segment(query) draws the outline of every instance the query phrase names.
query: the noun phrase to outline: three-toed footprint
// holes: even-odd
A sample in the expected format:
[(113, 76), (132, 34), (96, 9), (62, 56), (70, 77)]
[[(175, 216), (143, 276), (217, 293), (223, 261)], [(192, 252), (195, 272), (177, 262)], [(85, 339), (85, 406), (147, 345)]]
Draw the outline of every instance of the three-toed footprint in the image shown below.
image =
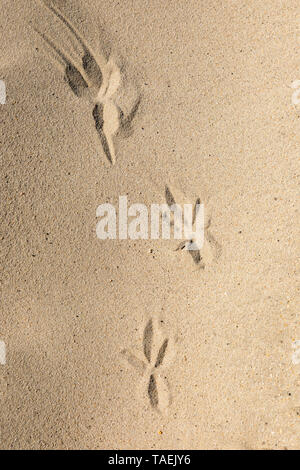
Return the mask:
[(123, 350), (122, 353), (127, 360), (142, 376), (142, 393), (148, 396), (151, 407), (157, 411), (164, 412), (171, 402), (171, 396), (169, 384), (165, 375), (165, 369), (170, 363), (174, 354), (172, 338), (165, 336), (155, 320), (150, 318), (145, 327), (143, 334), (142, 346), (144, 359), (139, 359), (140, 353), (134, 354), (127, 350)]
[[(93, 109), (92, 114), (95, 122), (95, 126), (101, 142), (103, 150), (108, 160), (114, 165), (116, 158), (116, 154), (114, 142), (114, 137), (120, 129), (124, 136), (129, 133), (131, 122), (134, 118), (140, 103), (140, 97), (135, 89), (133, 95), (125, 99), (121, 97), (131, 88), (125, 82), (124, 76), (112, 55), (107, 59), (100, 50), (94, 51), (81, 34), (60, 10), (53, 4), (45, 0), (40, 0), (43, 6), (47, 8), (52, 14), (51, 26), (53, 30), (53, 21), (58, 21), (65, 27), (65, 33), (71, 33), (74, 42), (81, 51), (80, 56), (76, 58), (74, 52), (66, 50), (44, 32), (40, 32), (36, 27), (35, 30), (55, 53), (57, 59), (63, 70), (65, 78), (74, 94), (79, 98), (86, 96), (91, 98)], [(126, 107), (122, 105), (121, 101), (129, 101)], [(61, 41), (63, 45), (67, 41)]]
[[(166, 185), (165, 190), (165, 199), (170, 209), (175, 205), (183, 207), (187, 204), (192, 206), (192, 223), (188, 223), (185, 217), (185, 211), (183, 217), (183, 228), (186, 239), (177, 246), (176, 251), (187, 250), (194, 262), (199, 268), (203, 269), (215, 259), (219, 257), (221, 253), (221, 246), (210, 231), (211, 221), (211, 217), (210, 212), (206, 204), (204, 204), (200, 197), (196, 197), (193, 204), (191, 202), (192, 198), (187, 199), (187, 197), (179, 190)], [(195, 227), (196, 218), (199, 213), (201, 205), (203, 205), (204, 213), (203, 229), (204, 233), (203, 242), (203, 246), (197, 246), (197, 241), (195, 240), (193, 231)], [(176, 230), (176, 224), (178, 221), (174, 216), (170, 223), (174, 226), (174, 230)]]

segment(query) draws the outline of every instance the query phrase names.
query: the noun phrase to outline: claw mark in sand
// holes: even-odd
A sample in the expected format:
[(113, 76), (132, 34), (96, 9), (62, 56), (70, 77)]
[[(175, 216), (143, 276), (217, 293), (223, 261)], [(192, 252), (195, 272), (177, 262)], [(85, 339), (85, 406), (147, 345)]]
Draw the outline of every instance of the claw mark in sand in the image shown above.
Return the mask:
[(126, 350), (121, 351), (123, 355), (132, 366), (142, 375), (145, 380), (146, 390), (152, 408), (160, 412), (164, 412), (171, 402), (171, 396), (168, 382), (163, 372), (165, 368), (168, 364), (173, 353), (172, 353), (170, 345), (170, 339), (164, 337), (159, 327), (155, 325), (154, 321), (150, 319), (145, 326), (142, 343), (144, 356), (146, 360), (142, 360)]
[(56, 54), (57, 59), (64, 71), (66, 80), (70, 87), (77, 97), (83, 97), (86, 90), (92, 91), (92, 97), (93, 109), (92, 114), (95, 122), (95, 126), (101, 142), (104, 153), (113, 166), (116, 161), (116, 154), (114, 142), (114, 138), (119, 129), (123, 130), (125, 135), (131, 127), (131, 123), (135, 116), (140, 103), (140, 98), (135, 98), (131, 106), (131, 110), (125, 115), (124, 111), (117, 103), (118, 99), (116, 93), (122, 85), (122, 79), (120, 70), (112, 56), (107, 60), (103, 54), (93, 51), (81, 34), (70, 22), (58, 8), (52, 4), (46, 3), (45, 0), (37, 0), (52, 13), (71, 33), (82, 50), (82, 54), (79, 60), (74, 58), (69, 52), (65, 51), (43, 32), (34, 29), (44, 40)]

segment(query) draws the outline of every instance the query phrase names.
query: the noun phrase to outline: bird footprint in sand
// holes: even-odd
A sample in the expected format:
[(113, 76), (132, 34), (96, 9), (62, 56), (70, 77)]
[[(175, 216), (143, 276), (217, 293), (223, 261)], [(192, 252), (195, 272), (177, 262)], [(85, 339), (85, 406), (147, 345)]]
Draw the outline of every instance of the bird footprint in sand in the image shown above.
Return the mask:
[(122, 353), (130, 364), (143, 376), (146, 390), (148, 398), (152, 407), (158, 411), (164, 412), (171, 402), (171, 396), (168, 382), (163, 372), (166, 366), (170, 363), (172, 352), (171, 339), (163, 336), (161, 330), (156, 326), (154, 321), (151, 318), (147, 323), (144, 331), (142, 344), (143, 350), (144, 360), (140, 359), (130, 352), (124, 349)]
[(93, 112), (93, 117), (95, 122), (95, 126), (101, 141), (103, 149), (109, 161), (114, 164), (116, 160), (116, 155), (114, 141), (114, 137), (120, 128), (127, 132), (130, 127), (131, 123), (135, 116), (140, 102), (140, 98), (135, 98), (133, 103), (130, 107), (130, 112), (126, 115), (117, 102), (116, 93), (122, 85), (122, 81), (121, 72), (112, 56), (107, 60), (103, 54), (95, 52), (86, 42), (81, 34), (70, 22), (58, 8), (52, 4), (47, 3), (43, 0), (39, 0), (46, 8), (52, 12), (55, 16), (71, 33), (83, 51), (79, 61), (74, 60), (71, 54), (56, 45), (54, 41), (48, 37), (45, 33), (35, 30), (47, 43), (56, 53), (59, 61), (64, 70), (66, 79), (71, 89), (78, 97), (82, 97), (87, 89), (92, 92)]
[[(221, 247), (211, 233), (209, 229), (211, 225), (211, 216), (206, 217), (203, 213), (203, 217), (204, 221), (203, 224), (204, 238), (202, 247), (195, 237), (195, 232), (194, 228), (197, 216), (200, 215), (200, 211), (202, 203), (200, 197), (197, 197), (193, 206), (192, 217), (192, 223), (190, 223), (185, 216), (185, 211), (184, 213), (183, 226), (186, 239), (177, 246), (176, 251), (183, 250), (187, 250), (191, 256), (194, 262), (199, 268), (204, 269), (206, 265), (210, 263), (213, 259), (219, 257), (221, 252)], [(175, 205), (181, 206), (187, 203), (186, 198), (179, 190), (165, 186), (165, 197), (167, 204), (170, 208)], [(174, 228), (174, 231), (182, 228), (177, 226), (180, 221), (172, 213), (173, 219), (170, 221)], [(203, 204), (204, 212), (208, 209)]]

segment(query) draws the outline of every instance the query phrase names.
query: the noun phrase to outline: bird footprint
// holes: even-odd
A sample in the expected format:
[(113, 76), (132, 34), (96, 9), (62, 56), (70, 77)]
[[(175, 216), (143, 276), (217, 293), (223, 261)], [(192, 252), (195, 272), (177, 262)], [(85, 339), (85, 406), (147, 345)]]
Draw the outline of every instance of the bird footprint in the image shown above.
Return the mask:
[[(197, 197), (192, 207), (192, 223), (189, 223), (184, 212), (183, 226), (186, 239), (177, 246), (176, 251), (183, 250), (188, 250), (194, 262), (199, 268), (204, 269), (206, 265), (210, 263), (213, 259), (219, 257), (221, 251), (221, 247), (215, 239), (209, 229), (211, 225), (211, 215), (206, 216), (207, 207), (203, 205), (204, 212), (205, 214), (200, 214), (201, 207), (202, 203), (200, 197)], [(170, 209), (173, 205), (178, 205), (182, 206), (187, 203), (186, 198), (179, 190), (165, 186), (165, 198)], [(195, 227), (196, 219), (198, 215), (203, 215), (204, 222), (203, 223), (203, 227), (204, 237), (203, 244), (200, 245), (199, 241), (195, 239)], [(175, 216), (171, 222), (174, 227), (174, 231), (180, 227), (177, 228), (178, 220)]]
[(171, 402), (171, 397), (169, 385), (164, 373), (165, 368), (169, 364), (172, 355), (170, 338), (165, 337), (152, 319), (149, 319), (144, 330), (142, 343), (144, 359), (142, 360), (138, 358), (127, 350), (123, 350), (122, 353), (130, 364), (144, 377), (146, 392), (151, 405), (156, 411), (164, 412)]
[(135, 98), (130, 107), (130, 111), (126, 116), (123, 110), (117, 103), (118, 99), (116, 93), (122, 85), (122, 79), (120, 70), (112, 56), (107, 60), (103, 54), (93, 51), (81, 34), (71, 23), (57, 7), (52, 4), (46, 3), (45, 0), (39, 0), (46, 8), (52, 12), (55, 16), (71, 33), (76, 42), (82, 48), (82, 54), (79, 60), (74, 60), (71, 54), (56, 45), (46, 34), (34, 29), (56, 53), (57, 58), (65, 73), (65, 77), (70, 87), (77, 97), (85, 96), (86, 89), (91, 92), (93, 107), (93, 117), (95, 122), (95, 126), (101, 141), (103, 149), (109, 161), (114, 164), (116, 160), (116, 155), (114, 141), (114, 137), (119, 129), (128, 130), (139, 106), (140, 98)]

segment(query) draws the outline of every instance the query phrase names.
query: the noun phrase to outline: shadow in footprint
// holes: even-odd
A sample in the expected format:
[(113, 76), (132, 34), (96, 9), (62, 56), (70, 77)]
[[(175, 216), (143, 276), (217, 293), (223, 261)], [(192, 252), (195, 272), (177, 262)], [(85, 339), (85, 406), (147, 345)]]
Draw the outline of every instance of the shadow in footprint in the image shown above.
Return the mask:
[(97, 103), (94, 107), (92, 114), (95, 122), (95, 127), (96, 129), (101, 142), (102, 147), (105, 154), (110, 163), (113, 163), (113, 159), (106, 136), (103, 130), (104, 123), (103, 114), (103, 108), (98, 104)]
[(148, 390), (148, 394), (150, 401), (151, 404), (153, 408), (158, 408), (159, 402), (158, 392), (156, 383), (155, 376), (153, 375), (151, 375), (149, 381)]

